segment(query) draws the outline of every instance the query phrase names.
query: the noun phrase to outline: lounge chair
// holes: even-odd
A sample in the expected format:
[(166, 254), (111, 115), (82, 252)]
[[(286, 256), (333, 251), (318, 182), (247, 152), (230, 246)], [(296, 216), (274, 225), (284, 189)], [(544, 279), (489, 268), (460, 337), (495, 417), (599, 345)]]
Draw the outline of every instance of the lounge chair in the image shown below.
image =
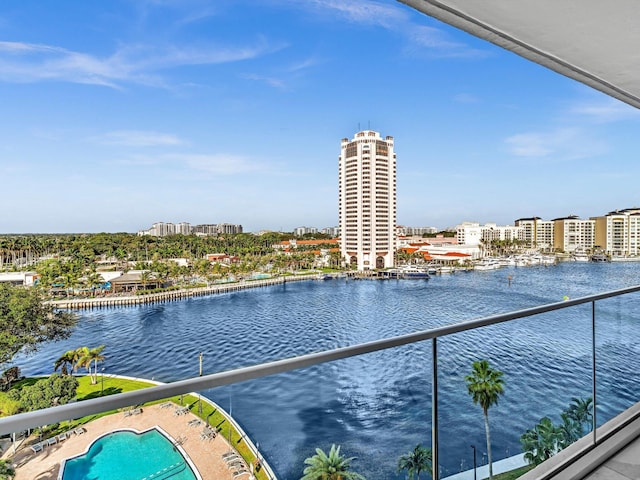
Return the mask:
[(135, 415), (142, 414), (143, 412), (142, 408), (136, 408), (132, 410), (131, 411), (131, 415)]
[(83, 427), (79, 427), (75, 429), (74, 432), (76, 435), (80, 435), (86, 432), (86, 429)]
[(238, 453), (234, 451), (230, 451), (221, 455), (223, 459), (234, 456), (238, 456)]
[(32, 444), (30, 448), (34, 451), (32, 452), (37, 453), (43, 450), (43, 446), (41, 443)]
[(124, 417), (127, 417), (131, 415), (132, 414), (132, 410), (125, 410), (124, 413)]
[(237, 470), (239, 469), (246, 470), (246, 467), (243, 461), (238, 460), (236, 461), (227, 463), (227, 467), (231, 470)]
[(250, 474), (250, 472), (249, 471), (245, 469), (240, 469), (242, 470), (237, 470), (233, 472), (233, 477), (235, 478), (244, 474)]
[(57, 436), (58, 442), (61, 442), (67, 439), (68, 437), (66, 432), (64, 433), (62, 433)]
[(172, 406), (173, 404), (172, 402), (168, 401), (161, 404), (160, 403), (160, 408), (168, 408)]

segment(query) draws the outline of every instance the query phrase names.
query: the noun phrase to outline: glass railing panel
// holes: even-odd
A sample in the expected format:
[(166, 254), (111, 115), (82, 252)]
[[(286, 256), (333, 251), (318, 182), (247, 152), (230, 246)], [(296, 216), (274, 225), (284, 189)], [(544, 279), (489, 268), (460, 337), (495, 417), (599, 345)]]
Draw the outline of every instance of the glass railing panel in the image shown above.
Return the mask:
[(419, 343), (368, 354), (202, 392), (232, 413), (281, 479), (299, 479), (305, 467), (304, 460), (315, 454), (315, 449), (320, 448), (328, 452), (332, 444), (340, 445), (342, 455), (356, 458), (352, 463), (354, 470), (368, 478), (403, 479), (407, 473), (397, 473), (397, 460), (419, 444), (427, 448), (431, 447), (431, 353), (430, 342)]
[[(490, 368), (502, 372), (504, 393), (498, 397), (498, 403), (489, 408), (492, 459), (495, 471), (497, 462), (513, 457), (519, 457), (523, 453), (520, 438), (527, 430), (535, 428), (542, 418), (549, 417), (558, 429), (562, 423), (561, 413), (568, 408), (573, 398), (587, 398), (591, 396), (591, 307), (587, 304), (455, 334), (439, 339), (439, 384), (438, 395), (440, 423), (440, 465), (442, 478), (473, 468), (473, 455), (475, 446), (477, 467), (488, 465), (488, 456), (483, 411), (480, 405), (474, 404), (467, 390), (466, 376), (472, 374), (473, 361), (488, 360)], [(514, 458), (509, 465), (523, 463), (521, 458)]]
[(640, 364), (640, 349), (637, 342), (640, 337), (640, 295), (634, 293), (626, 295), (602, 300), (595, 303), (596, 331), (596, 375), (597, 401), (596, 419), (598, 427), (634, 404), (640, 399), (640, 376), (638, 368)]

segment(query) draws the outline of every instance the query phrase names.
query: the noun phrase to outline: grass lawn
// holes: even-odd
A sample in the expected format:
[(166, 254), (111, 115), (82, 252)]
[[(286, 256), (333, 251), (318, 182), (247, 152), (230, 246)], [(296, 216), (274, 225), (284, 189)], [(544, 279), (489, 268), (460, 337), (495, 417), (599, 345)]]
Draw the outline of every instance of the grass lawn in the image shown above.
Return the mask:
[(512, 480), (516, 479), (531, 470), (536, 466), (532, 465), (527, 465), (511, 471), (496, 475), (494, 475), (494, 480)]
[[(254, 463), (256, 459), (248, 445), (233, 426), (222, 413), (205, 401), (200, 402), (198, 397), (193, 395), (182, 395), (150, 402), (141, 406), (157, 404), (170, 400), (179, 405), (189, 406), (192, 413), (209, 423), (212, 427), (216, 427), (222, 436), (227, 439), (236, 450), (240, 453), (247, 463)], [(147, 382), (110, 376), (105, 376), (103, 380), (99, 375), (97, 384), (92, 386), (90, 376), (76, 376), (79, 383), (76, 393), (77, 400), (81, 401), (99, 397), (103, 395), (109, 395), (127, 392), (154, 386), (155, 385)], [(43, 437), (47, 438), (75, 428), (98, 418), (124, 410), (124, 409), (103, 412), (78, 419), (66, 421), (56, 424), (47, 426), (43, 431)], [(27, 378), (15, 383), (12, 388), (19, 388), (37, 383), (41, 378)], [(9, 401), (5, 392), (0, 392), (0, 406), (7, 405)], [(254, 474), (258, 479), (268, 479), (266, 474), (262, 469), (256, 470)], [(1, 416), (5, 416), (4, 412)]]

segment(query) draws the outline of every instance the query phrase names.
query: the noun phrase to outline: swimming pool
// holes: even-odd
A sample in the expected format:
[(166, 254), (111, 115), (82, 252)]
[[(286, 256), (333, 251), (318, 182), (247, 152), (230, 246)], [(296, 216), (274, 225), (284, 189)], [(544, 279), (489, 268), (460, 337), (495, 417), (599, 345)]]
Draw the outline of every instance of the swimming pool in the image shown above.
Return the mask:
[(59, 480), (161, 480), (165, 479), (178, 480), (198, 480), (188, 461), (168, 437), (156, 427), (141, 433), (130, 430), (121, 430), (112, 432), (99, 438), (92, 443), (86, 453), (66, 460), (61, 467)]

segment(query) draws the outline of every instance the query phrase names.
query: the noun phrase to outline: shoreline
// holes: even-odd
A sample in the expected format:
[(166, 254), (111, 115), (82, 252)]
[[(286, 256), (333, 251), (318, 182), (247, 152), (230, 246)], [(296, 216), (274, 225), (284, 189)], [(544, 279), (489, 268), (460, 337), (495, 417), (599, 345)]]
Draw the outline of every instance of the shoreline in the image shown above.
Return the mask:
[(70, 299), (62, 300), (51, 300), (47, 303), (59, 309), (66, 310), (78, 310), (109, 307), (129, 306), (182, 300), (194, 297), (206, 296), (233, 292), (253, 288), (257, 288), (299, 281), (314, 280), (320, 280), (324, 279), (324, 274), (304, 274), (306, 275), (287, 276), (258, 280), (252, 280), (201, 287), (140, 295), (114, 296), (95, 298)]

